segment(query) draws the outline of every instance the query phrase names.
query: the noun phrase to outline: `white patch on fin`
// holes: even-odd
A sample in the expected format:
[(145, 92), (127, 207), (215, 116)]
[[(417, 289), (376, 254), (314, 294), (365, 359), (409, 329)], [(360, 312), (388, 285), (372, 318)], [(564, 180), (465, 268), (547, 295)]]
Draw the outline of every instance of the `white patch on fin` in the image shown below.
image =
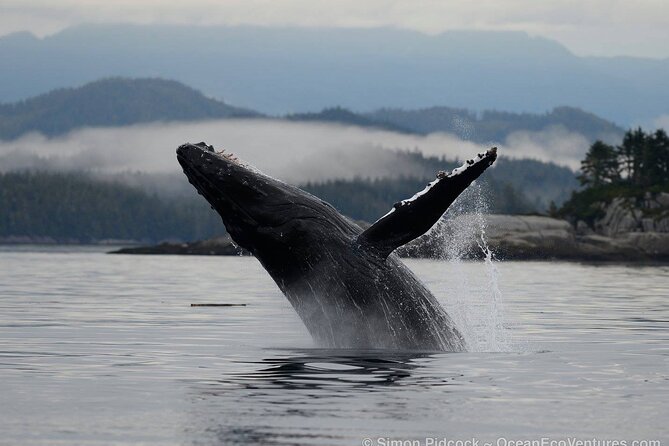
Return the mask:
[(498, 148), (494, 147), (483, 154), (478, 154), (474, 160), (468, 160), (461, 166), (454, 169), (448, 174), (442, 171), (438, 172), (437, 178), (431, 182), (422, 190), (413, 195), (411, 198), (403, 200), (395, 204), (390, 210), (390, 211), (377, 220), (378, 221), (390, 215), (399, 207), (410, 204), (417, 199), (428, 192), (431, 188), (437, 184), (442, 180), (456, 176), (461, 174), (476, 164), (486, 159), (486, 155), (495, 156)]

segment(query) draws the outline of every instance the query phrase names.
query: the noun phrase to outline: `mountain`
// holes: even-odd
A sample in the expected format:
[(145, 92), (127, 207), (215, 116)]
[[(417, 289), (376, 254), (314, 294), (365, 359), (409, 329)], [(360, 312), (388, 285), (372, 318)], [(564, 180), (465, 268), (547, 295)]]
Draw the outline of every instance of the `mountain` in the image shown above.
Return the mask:
[(510, 134), (521, 131), (540, 132), (559, 126), (570, 132), (581, 134), (590, 141), (601, 140), (618, 144), (624, 132), (623, 128), (592, 113), (573, 107), (561, 106), (542, 114), (508, 112), (493, 110), (487, 110), (477, 113), (469, 109), (440, 106), (433, 107), (414, 110), (395, 108), (383, 108), (370, 112), (356, 113), (341, 107), (330, 107), (316, 113), (303, 113), (286, 115), (286, 119), (300, 121), (318, 121), (377, 128), (399, 132), (425, 135), (437, 132), (451, 133), (463, 139), (487, 144), (504, 142)]
[[(153, 78), (146, 79), (108, 78), (73, 88), (58, 89), (42, 95), (14, 103), (0, 105), (0, 139), (13, 139), (30, 132), (37, 131), (49, 136), (61, 135), (73, 129), (90, 126), (112, 127), (159, 121), (192, 121), (206, 119), (262, 116), (255, 111), (231, 106), (223, 102), (208, 98), (201, 93), (179, 82)], [(366, 113), (357, 113), (341, 107), (330, 107), (318, 112), (285, 115), (286, 120), (306, 122), (317, 121), (381, 129), (402, 133), (423, 134), (442, 132), (452, 133), (464, 139), (484, 143), (503, 143), (510, 134), (517, 131), (541, 131), (558, 126), (572, 132), (581, 134), (592, 142), (598, 139), (618, 144), (624, 132), (622, 128), (593, 114), (572, 107), (561, 107), (544, 114), (517, 113), (494, 111), (484, 111), (478, 114), (470, 110), (445, 107), (433, 107), (416, 110), (392, 109), (386, 108)]]
[(307, 122), (311, 121), (320, 122), (326, 122), (363, 127), (377, 128), (387, 130), (403, 133), (419, 133), (414, 130), (402, 125), (401, 122), (394, 122), (376, 119), (372, 114), (367, 115), (359, 113), (338, 106), (336, 107), (328, 107), (319, 112), (313, 112), (289, 114), (285, 116), (286, 120)]
[(164, 77), (184, 82), (211, 96), (273, 114), (280, 114), (319, 109), (336, 104), (352, 110), (371, 110), (383, 107), (418, 109), (440, 104), (476, 110), (505, 110), (517, 113), (543, 113), (556, 107), (567, 105), (589, 111), (624, 126), (647, 122), (669, 112), (669, 59), (615, 58), (578, 57), (554, 41), (517, 32), (452, 31), (436, 35), (427, 35), (412, 31), (387, 28), (357, 29), (164, 26), (158, 25), (81, 25), (39, 40), (27, 32), (0, 37), (0, 59), (4, 61), (0, 74), (0, 102), (15, 101), (64, 86), (74, 86), (109, 76), (144, 77)]
[(618, 142), (624, 132), (622, 128), (611, 122), (577, 108), (562, 106), (542, 114), (504, 112), (487, 109), (479, 114), (467, 109), (446, 107), (433, 107), (415, 110), (383, 108), (363, 116), (378, 125), (383, 124), (400, 127), (419, 134), (427, 134), (435, 132), (445, 132), (454, 134), (464, 139), (485, 143), (492, 141), (504, 141), (508, 135), (516, 131), (542, 131), (551, 127), (560, 126), (571, 132), (578, 133), (584, 136), (590, 141), (600, 140)]
[(256, 112), (231, 106), (219, 101), (206, 97), (201, 93), (178, 82), (160, 79), (136, 79), (110, 78), (93, 82), (78, 88), (63, 88), (26, 100), (10, 104), (0, 104), (0, 139), (11, 139), (31, 131), (38, 131), (48, 136), (58, 135), (79, 127), (96, 126), (119, 126), (158, 121), (185, 121), (218, 118), (258, 116)]

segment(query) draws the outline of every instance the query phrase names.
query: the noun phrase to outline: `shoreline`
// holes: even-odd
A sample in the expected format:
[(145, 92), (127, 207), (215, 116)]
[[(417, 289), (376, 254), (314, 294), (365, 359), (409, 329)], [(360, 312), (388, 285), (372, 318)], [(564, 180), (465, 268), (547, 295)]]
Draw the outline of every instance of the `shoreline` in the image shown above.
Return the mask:
[[(643, 263), (669, 264), (669, 233), (649, 232), (632, 232), (609, 237), (593, 233), (578, 233), (567, 221), (541, 216), (525, 216), (490, 214), (485, 217), (484, 224), (487, 244), (497, 260), (540, 261), (560, 261), (602, 263)], [(208, 240), (175, 244), (165, 243), (156, 245), (124, 248), (111, 252), (115, 254), (192, 255), (251, 255), (235, 246), (228, 236)], [(401, 258), (420, 258), (445, 259), (444, 245), (453, 242), (448, 240), (475, 224), (469, 216), (465, 215), (443, 222), (437, 233), (430, 233), (395, 251)], [(473, 238), (458, 253), (461, 258), (479, 259), (486, 256)]]
[[(566, 221), (543, 216), (488, 214), (483, 220), (487, 244), (496, 259), (502, 261), (557, 261), (591, 263), (646, 264), (669, 264), (669, 232), (628, 232), (607, 236), (583, 229), (578, 230)], [(51, 247), (74, 248), (78, 246), (104, 249), (108, 248), (110, 254), (175, 255), (208, 255), (247, 256), (252, 255), (234, 244), (228, 235), (192, 242), (166, 242), (151, 244), (136, 240), (120, 240), (108, 239), (92, 242), (83, 242), (75, 240), (57, 240), (47, 237), (0, 237), (0, 247), (25, 247), (32, 246), (46, 248)], [(452, 246), (458, 234), (471, 239), (466, 242), (456, 254), (463, 259), (479, 259), (485, 256), (472, 234), (481, 229), (480, 224), (473, 215), (463, 215), (441, 222), (438, 228), (395, 251), (402, 258), (446, 259), (445, 246)]]
[[(0, 243), (0, 252), (54, 252), (61, 253), (85, 251), (97, 252), (105, 254), (165, 256), (199, 256), (254, 257), (249, 254), (220, 254), (208, 252), (168, 252), (158, 249), (162, 244), (145, 246), (112, 245), (89, 243), (71, 243), (67, 244), (51, 243), (46, 244), (34, 243), (8, 244)], [(659, 266), (669, 266), (669, 259), (652, 259), (630, 258), (626, 259), (616, 258), (606, 258), (570, 257), (524, 256), (504, 257), (493, 251), (494, 260), (500, 262), (578, 263), (586, 265), (592, 265)], [(443, 256), (424, 256), (400, 255), (402, 259), (448, 261), (449, 259)], [(459, 259), (466, 262), (478, 261), (482, 260), (484, 256), (468, 256)], [(109, 251), (110, 247), (115, 250)]]

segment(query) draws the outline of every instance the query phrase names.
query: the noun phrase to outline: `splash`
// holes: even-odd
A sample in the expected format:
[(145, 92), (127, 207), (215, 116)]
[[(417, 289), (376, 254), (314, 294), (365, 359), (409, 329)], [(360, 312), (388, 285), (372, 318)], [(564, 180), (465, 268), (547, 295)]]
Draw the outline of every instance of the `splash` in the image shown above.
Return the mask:
[[(440, 223), (437, 230), (441, 244), (440, 257), (449, 263), (447, 289), (444, 293), (448, 300), (447, 304), (449, 312), (465, 338), (470, 351), (481, 352), (494, 352), (511, 351), (511, 346), (508, 331), (504, 324), (504, 315), (503, 296), (499, 286), (499, 272), (496, 261), (486, 239), (486, 225), (485, 216), (488, 206), (483, 186), (477, 182), (471, 185), (451, 207)], [(477, 250), (484, 255), (483, 263), (466, 261)], [(481, 280), (483, 275), (487, 280)]]

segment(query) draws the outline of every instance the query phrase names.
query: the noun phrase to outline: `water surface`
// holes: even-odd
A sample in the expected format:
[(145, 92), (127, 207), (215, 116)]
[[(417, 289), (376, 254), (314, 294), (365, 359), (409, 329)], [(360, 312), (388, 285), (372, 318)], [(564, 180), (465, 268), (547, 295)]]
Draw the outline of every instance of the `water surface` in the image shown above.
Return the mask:
[[(472, 351), (467, 353), (395, 352), (318, 349), (281, 293), (254, 258), (105, 255), (100, 248), (1, 248), (0, 253), (0, 444), (54, 445), (89, 444), (224, 444), (359, 445), (367, 437), (376, 445), (387, 439), (416, 439), (425, 444), (425, 437), (490, 440), (507, 439), (669, 439), (669, 268), (662, 266), (584, 265), (569, 263), (498, 263), (498, 282), (483, 263), (454, 263), (420, 260), (406, 261), (466, 329)], [(243, 307), (190, 307), (190, 303), (245, 303)], [(489, 297), (496, 286), (502, 292), (503, 304)]]

